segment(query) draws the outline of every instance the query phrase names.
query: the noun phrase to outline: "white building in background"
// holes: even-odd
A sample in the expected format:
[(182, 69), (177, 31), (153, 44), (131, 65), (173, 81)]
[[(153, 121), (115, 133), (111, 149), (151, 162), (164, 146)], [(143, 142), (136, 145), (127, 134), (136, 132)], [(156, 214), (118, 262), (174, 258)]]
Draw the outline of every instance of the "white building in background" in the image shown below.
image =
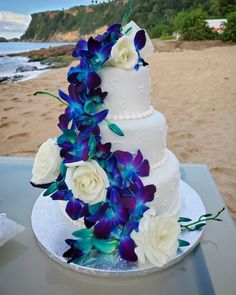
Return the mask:
[(210, 29), (214, 30), (212, 31), (217, 31), (219, 33), (223, 33), (225, 26), (226, 22), (227, 24), (227, 19), (210, 19), (205, 21), (207, 22), (207, 23)]

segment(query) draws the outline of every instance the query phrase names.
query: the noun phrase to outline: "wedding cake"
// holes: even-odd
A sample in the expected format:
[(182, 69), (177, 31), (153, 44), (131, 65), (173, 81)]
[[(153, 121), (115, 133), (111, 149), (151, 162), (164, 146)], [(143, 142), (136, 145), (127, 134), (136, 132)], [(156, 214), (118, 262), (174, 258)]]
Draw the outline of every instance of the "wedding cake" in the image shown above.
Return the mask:
[(57, 139), (49, 139), (40, 147), (35, 159), (31, 183), (36, 187), (46, 188), (44, 195), (50, 197), (59, 203), (63, 214), (77, 226), (77, 230), (64, 242), (69, 246), (63, 256), (70, 262), (78, 263), (81, 258), (93, 251), (109, 254), (117, 252), (123, 260), (141, 263), (148, 261), (160, 268), (175, 256), (179, 245), (178, 238), (180, 231), (178, 216), (181, 204), (179, 190), (179, 163), (175, 156), (166, 146), (167, 126), (165, 117), (150, 105), (150, 80), (149, 67), (145, 59), (153, 53), (153, 46), (146, 32), (131, 21), (127, 26), (115, 25), (109, 27), (105, 33), (88, 40), (79, 40), (72, 55), (80, 60), (78, 66), (69, 68), (68, 77), (68, 94), (60, 90), (57, 99), (66, 106), (65, 112), (59, 118), (59, 125), (62, 133)]

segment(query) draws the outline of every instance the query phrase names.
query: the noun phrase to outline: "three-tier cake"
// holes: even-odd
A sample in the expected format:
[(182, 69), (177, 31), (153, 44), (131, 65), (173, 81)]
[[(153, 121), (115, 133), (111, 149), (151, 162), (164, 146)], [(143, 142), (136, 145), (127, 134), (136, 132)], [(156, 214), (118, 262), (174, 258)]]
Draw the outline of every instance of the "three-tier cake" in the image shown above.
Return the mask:
[(58, 100), (65, 105), (65, 112), (60, 116), (58, 125), (62, 133), (57, 139), (48, 139), (38, 150), (33, 169), (32, 185), (47, 189), (43, 196), (49, 196), (60, 204), (62, 214), (66, 215), (65, 222), (71, 221), (78, 227), (65, 242), (68, 246), (64, 256), (68, 263), (77, 263), (95, 251), (106, 254), (118, 253), (123, 260), (142, 263), (147, 260), (156, 266), (162, 266), (175, 257), (179, 245), (178, 238), (180, 231), (178, 216), (181, 204), (179, 190), (179, 163), (174, 154), (166, 148), (167, 126), (165, 117), (150, 105), (150, 78), (148, 64), (144, 59), (153, 52), (153, 46), (146, 32), (138, 27), (133, 21), (123, 27), (118, 24), (112, 26), (102, 35), (79, 41), (73, 52), (73, 57), (79, 58), (79, 65), (70, 68), (68, 75), (68, 93), (59, 90)]

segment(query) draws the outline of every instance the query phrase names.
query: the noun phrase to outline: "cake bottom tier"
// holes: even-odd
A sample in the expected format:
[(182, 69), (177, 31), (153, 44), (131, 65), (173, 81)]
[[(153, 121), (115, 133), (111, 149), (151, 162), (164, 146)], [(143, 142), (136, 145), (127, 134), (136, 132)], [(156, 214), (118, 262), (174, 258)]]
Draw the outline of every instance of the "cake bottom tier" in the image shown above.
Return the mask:
[(149, 176), (142, 178), (143, 183), (146, 185), (150, 184), (154, 184), (157, 189), (154, 200), (146, 205), (152, 207), (154, 206), (156, 210), (158, 215), (165, 213), (176, 215), (179, 213), (181, 205), (181, 200), (179, 190), (180, 173), (179, 172), (179, 162), (175, 156), (170, 150), (166, 149), (166, 155), (167, 159), (166, 163), (162, 166), (151, 171)]

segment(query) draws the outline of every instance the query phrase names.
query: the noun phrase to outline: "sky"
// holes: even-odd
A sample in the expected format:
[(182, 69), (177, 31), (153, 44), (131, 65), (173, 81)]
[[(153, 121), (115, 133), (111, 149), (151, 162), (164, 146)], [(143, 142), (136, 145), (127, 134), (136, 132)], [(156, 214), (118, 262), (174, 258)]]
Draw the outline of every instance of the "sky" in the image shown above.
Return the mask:
[(16, 37), (20, 37), (24, 32), (28, 26), (31, 19), (30, 15), (33, 13), (42, 11), (53, 10), (61, 10), (62, 8), (66, 9), (75, 6), (82, 5), (91, 4), (91, 1), (65, 0), (0, 0), (0, 37), (11, 38)]

